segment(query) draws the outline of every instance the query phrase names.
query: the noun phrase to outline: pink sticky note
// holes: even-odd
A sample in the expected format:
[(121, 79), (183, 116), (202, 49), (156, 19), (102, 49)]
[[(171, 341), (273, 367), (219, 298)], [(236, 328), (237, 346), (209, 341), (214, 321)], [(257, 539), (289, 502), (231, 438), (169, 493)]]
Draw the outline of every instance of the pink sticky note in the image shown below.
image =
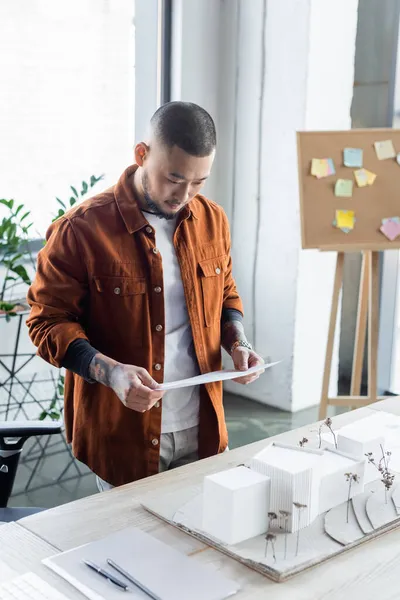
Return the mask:
[(390, 241), (394, 241), (400, 234), (400, 223), (393, 221), (389, 219), (384, 223), (383, 223), (380, 229), (380, 230)]

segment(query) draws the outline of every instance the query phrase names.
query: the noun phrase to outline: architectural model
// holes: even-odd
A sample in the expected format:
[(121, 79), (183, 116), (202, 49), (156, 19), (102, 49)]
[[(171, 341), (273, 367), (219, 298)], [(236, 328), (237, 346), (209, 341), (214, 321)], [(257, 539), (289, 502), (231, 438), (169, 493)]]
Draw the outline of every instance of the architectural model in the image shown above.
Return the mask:
[(205, 477), (202, 486), (193, 485), (144, 502), (145, 508), (208, 544), (277, 581), (281, 581), (332, 556), (400, 526), (400, 485), (396, 484), (400, 476), (400, 417), (371, 409), (370, 415), (334, 432), (332, 420), (309, 432), (293, 445), (266, 442), (266, 446), (245, 464)]

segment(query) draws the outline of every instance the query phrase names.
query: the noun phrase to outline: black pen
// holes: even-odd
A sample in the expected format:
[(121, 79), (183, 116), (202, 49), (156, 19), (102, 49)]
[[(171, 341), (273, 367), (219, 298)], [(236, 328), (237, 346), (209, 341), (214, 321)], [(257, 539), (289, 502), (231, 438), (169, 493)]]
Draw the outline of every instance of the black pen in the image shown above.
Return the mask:
[(154, 600), (163, 600), (158, 595), (153, 592), (133, 576), (118, 565), (112, 560), (108, 558), (107, 563), (132, 583), (140, 589)]
[(129, 587), (123, 582), (115, 577), (110, 573), (104, 570), (103, 569), (92, 562), (87, 560), (83, 560), (84, 564), (96, 572), (101, 576), (113, 583), (115, 585), (121, 588), (125, 591), (129, 591)]

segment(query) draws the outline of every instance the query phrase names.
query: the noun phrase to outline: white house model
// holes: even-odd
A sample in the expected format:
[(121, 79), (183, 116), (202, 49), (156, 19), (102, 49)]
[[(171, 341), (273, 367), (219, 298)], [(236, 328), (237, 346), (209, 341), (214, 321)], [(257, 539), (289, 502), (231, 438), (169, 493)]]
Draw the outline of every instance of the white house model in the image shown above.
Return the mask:
[[(337, 443), (339, 451), (353, 456), (359, 460), (365, 459), (367, 453), (372, 453), (377, 465), (382, 457), (382, 451), (391, 451), (400, 445), (400, 417), (376, 410), (376, 414), (371, 415), (341, 428), (337, 433)], [(365, 474), (365, 483), (369, 483), (381, 477), (380, 473), (374, 465), (367, 462)]]
[(202, 527), (204, 531), (228, 545), (234, 545), (246, 539), (263, 534), (268, 529), (268, 520), (270, 489), (270, 478), (245, 467), (241, 466), (205, 477), (204, 482), (203, 507), (203, 518)]
[[(312, 523), (318, 515), (347, 500), (349, 488), (345, 473), (351, 473), (357, 475), (357, 479), (351, 487), (351, 497), (363, 491), (364, 487), (364, 481), (365, 461), (355, 459), (330, 449), (321, 451), (277, 444), (271, 444), (253, 458), (250, 464), (250, 468), (271, 478), (270, 511), (278, 514), (282, 510), (291, 513), (288, 523), (288, 530), (292, 532), (305, 527)], [(304, 506), (300, 512), (296, 507), (295, 503)]]
[(293, 532), (308, 526), (321, 514), (363, 492), (365, 484), (381, 477), (379, 471), (367, 461), (366, 454), (371, 452), (378, 465), (383, 452), (391, 451), (390, 460), (400, 468), (400, 417), (379, 411), (335, 432), (338, 449), (333, 444), (334, 439), (330, 433), (321, 437), (324, 447), (320, 450), (276, 443), (270, 444), (252, 458), (249, 467), (237, 467), (205, 478), (203, 493), (203, 530), (223, 543), (232, 545), (265, 533), (269, 527), (268, 513), (275, 513), (279, 519), (282, 510), (290, 515), (284, 519), (286, 531)]

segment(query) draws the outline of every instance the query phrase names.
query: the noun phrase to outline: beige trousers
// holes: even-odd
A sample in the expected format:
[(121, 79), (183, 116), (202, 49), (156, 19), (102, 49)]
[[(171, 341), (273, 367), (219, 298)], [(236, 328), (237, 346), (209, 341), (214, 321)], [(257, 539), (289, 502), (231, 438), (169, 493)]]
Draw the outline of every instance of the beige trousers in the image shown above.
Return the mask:
[[(198, 426), (176, 432), (161, 434), (160, 447), (159, 472), (175, 468), (194, 462), (198, 460)], [(107, 482), (96, 476), (97, 487), (100, 492), (109, 490), (114, 487)]]

